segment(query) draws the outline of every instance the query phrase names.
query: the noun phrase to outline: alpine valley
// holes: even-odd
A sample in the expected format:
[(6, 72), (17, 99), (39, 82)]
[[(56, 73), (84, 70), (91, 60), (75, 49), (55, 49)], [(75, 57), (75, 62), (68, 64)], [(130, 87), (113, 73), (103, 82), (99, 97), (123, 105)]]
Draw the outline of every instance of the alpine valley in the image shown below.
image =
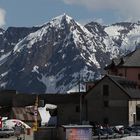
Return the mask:
[(116, 58), (133, 51), (139, 46), (140, 42), (140, 22), (135, 23), (125, 22), (118, 23), (107, 26), (103, 26), (98, 23), (94, 22), (89, 23), (85, 25), (86, 26), (81, 25), (72, 18), (65, 14), (63, 14), (53, 19), (49, 22), (42, 25), (29, 28), (25, 27), (10, 27), (6, 30), (0, 29), (0, 89), (11, 89), (26, 93), (66, 93), (72, 91), (76, 91), (78, 86), (79, 81), (81, 81), (81, 90), (84, 90), (84, 86), (83, 82), (92, 81), (96, 79), (100, 79), (104, 73), (104, 67), (111, 62), (111, 58)]

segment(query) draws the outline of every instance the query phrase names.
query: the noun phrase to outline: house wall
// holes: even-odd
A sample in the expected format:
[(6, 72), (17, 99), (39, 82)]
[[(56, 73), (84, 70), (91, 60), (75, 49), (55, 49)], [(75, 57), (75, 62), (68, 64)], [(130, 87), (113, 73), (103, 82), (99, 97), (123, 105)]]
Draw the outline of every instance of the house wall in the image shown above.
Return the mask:
[(57, 107), (58, 113), (58, 125), (67, 124), (79, 124), (80, 122), (80, 108), (78, 103), (76, 104), (71, 103), (67, 103), (67, 104), (58, 105), (58, 109)]
[(57, 140), (58, 139), (57, 134), (57, 128), (53, 127), (45, 127), (47, 128), (43, 127), (45, 128), (38, 128), (38, 131), (35, 131), (34, 134), (34, 140)]
[[(109, 120), (109, 124), (112, 125), (117, 125), (122, 124), (127, 125), (128, 123), (128, 101), (129, 97), (111, 80), (107, 77), (106, 77), (91, 90), (86, 96), (87, 103), (88, 109), (88, 120), (92, 122), (97, 122), (102, 124), (105, 118), (108, 118)], [(104, 84), (107, 85), (109, 85), (109, 96), (104, 98), (102, 90)], [(104, 105), (104, 101), (108, 101), (109, 103), (109, 107), (105, 107)]]
[(140, 100), (130, 100), (129, 103), (129, 125), (131, 125), (137, 122), (138, 122), (137, 117), (137, 113), (136, 106), (139, 105), (140, 105)]

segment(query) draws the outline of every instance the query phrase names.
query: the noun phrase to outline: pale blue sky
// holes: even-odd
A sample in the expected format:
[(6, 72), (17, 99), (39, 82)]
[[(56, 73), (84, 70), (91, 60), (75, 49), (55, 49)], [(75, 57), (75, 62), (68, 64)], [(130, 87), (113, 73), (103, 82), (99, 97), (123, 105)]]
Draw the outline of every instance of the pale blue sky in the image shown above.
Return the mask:
[[(83, 24), (90, 21), (98, 21), (104, 24), (114, 23), (118, 21), (133, 20), (138, 20), (140, 16), (139, 15), (139, 5), (138, 7), (136, 6), (140, 4), (139, 0), (122, 0), (110, 0), (0, 0), (0, 26), (4, 25), (4, 27), (15, 26), (28, 26), (39, 25), (44, 23), (61, 14), (65, 13), (72, 17), (77, 21), (81, 22)], [(5, 21), (5, 26), (4, 24)]]

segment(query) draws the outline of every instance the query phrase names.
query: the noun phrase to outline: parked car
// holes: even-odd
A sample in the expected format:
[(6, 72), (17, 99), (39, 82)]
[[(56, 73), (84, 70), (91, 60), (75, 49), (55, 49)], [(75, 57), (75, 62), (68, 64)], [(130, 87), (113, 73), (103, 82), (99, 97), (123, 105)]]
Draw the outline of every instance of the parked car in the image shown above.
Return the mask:
[(12, 129), (0, 129), (0, 137), (9, 137), (14, 135), (14, 130)]
[(112, 128), (115, 133), (121, 134), (124, 134), (124, 126), (122, 125), (118, 125), (113, 127)]
[(102, 135), (107, 136), (107, 131), (103, 130), (105, 129), (96, 128), (94, 131), (94, 135)]
[(115, 133), (112, 128), (104, 128), (104, 131), (109, 135), (113, 135)]
[(134, 124), (130, 127), (135, 128), (136, 128), (140, 130), (140, 124)]

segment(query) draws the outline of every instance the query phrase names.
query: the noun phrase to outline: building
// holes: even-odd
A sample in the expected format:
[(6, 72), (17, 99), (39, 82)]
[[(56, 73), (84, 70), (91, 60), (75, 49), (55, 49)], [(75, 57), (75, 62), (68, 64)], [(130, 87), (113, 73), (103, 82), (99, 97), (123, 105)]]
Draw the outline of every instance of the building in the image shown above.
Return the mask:
[(4, 90), (0, 91), (0, 116), (3, 117), (11, 115), (10, 114), (10, 113), (12, 106), (13, 99), (16, 93), (16, 91), (10, 90)]
[(136, 82), (130, 81), (123, 77), (117, 76), (106, 75), (99, 81), (95, 84), (93, 88), (86, 92), (85, 99), (87, 111), (87, 117), (86, 119), (91, 122), (97, 122), (103, 124), (117, 125), (121, 124), (126, 125), (130, 125), (136, 122), (140, 122), (140, 91), (136, 86)]
[(80, 93), (73, 93), (69, 94), (40, 94), (39, 96), (39, 100), (44, 102), (44, 104), (53, 104), (57, 106), (57, 113), (54, 114), (57, 116), (57, 125), (68, 124), (78, 124), (80, 123), (80, 119), (82, 119), (81, 116), (82, 118), (80, 111), (80, 100), (82, 96), (83, 98), (83, 94), (82, 93), (78, 94)]
[[(10, 118), (19, 119), (28, 124), (30, 124), (34, 121), (33, 110), (33, 109), (27, 107), (33, 106), (35, 105), (35, 101), (37, 96), (38, 96), (38, 107), (44, 107), (46, 103), (47, 104), (52, 104), (57, 106), (57, 109), (53, 110), (49, 110), (50, 114), (52, 118), (56, 118), (57, 120), (55, 125), (68, 124), (77, 124), (81, 123), (82, 119), (81, 110), (81, 103), (82, 105), (81, 99), (83, 98), (83, 94), (81, 93), (59, 94), (31, 94), (21, 93), (19, 94), (15, 92), (14, 94), (8, 93), (0, 94), (0, 103), (1, 106), (0, 111), (0, 115), (2, 116), (6, 116)], [(38, 119), (38, 122), (40, 122), (40, 116)]]
[(139, 89), (140, 87), (140, 48), (137, 49), (131, 53), (130, 53), (127, 55), (123, 57), (117, 59), (113, 59), (111, 64), (106, 67), (105, 66), (105, 70), (106, 70), (108, 74), (113, 75), (117, 75), (125, 77), (130, 80), (135, 81), (137, 82)]

